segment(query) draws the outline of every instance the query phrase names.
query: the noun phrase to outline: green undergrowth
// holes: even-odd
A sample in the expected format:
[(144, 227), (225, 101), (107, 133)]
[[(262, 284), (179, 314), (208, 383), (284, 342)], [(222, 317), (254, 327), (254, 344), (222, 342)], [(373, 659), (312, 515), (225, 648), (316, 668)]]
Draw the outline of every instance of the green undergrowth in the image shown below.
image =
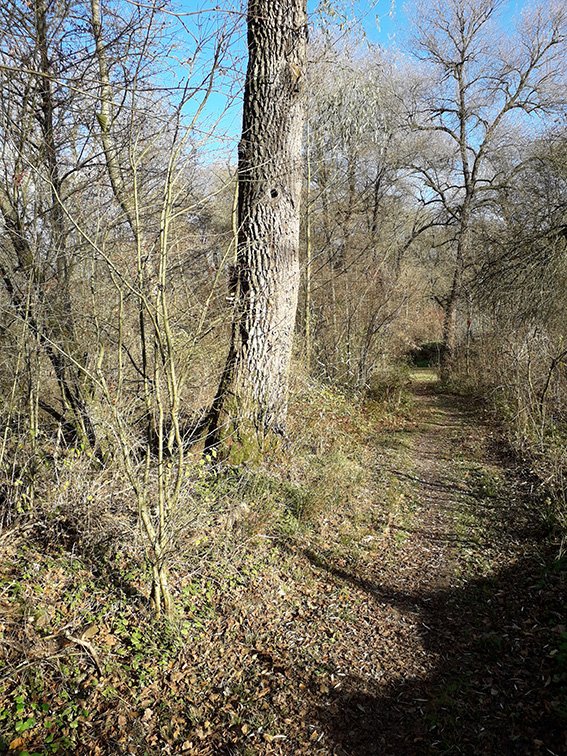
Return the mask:
[[(0, 752), (19, 754), (219, 753), (221, 748), (236, 748), (241, 753), (274, 752), (285, 738), (284, 752), (308, 753), (317, 732), (297, 714), (303, 689), (332, 686), (321, 660), (345, 636), (354, 599), (343, 585), (319, 574), (316, 561), (369, 559), (393, 517), (399, 517), (406, 506), (398, 483), (379, 467), (379, 438), (404, 430), (412, 407), (399, 392), (393, 398), (353, 397), (335, 388), (305, 381), (295, 385), (290, 410), (288, 442), (260, 465), (214, 468), (190, 458), (179, 510), (171, 513), (172, 546), (168, 555), (176, 612), (170, 620), (156, 620), (148, 602), (149, 570), (128, 485), (110, 470), (93, 470), (81, 453), (70, 455), (38, 504), (22, 513), (2, 537), (3, 559), (0, 568)], [(311, 643), (299, 643), (281, 629), (292, 625), (314, 635)]]

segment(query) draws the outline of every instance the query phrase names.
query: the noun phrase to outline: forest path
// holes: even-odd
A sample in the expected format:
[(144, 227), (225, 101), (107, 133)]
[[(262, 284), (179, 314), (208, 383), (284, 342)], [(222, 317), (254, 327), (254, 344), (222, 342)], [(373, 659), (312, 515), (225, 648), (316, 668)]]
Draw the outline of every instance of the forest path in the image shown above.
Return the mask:
[(380, 539), (372, 560), (364, 559), (346, 569), (326, 561), (325, 569), (365, 594), (363, 615), (353, 616), (353, 633), (363, 650), (356, 675), (351, 666), (332, 702), (320, 708), (320, 719), (334, 745), (327, 751), (336, 754), (567, 754), (567, 741), (557, 707), (564, 688), (553, 659), (565, 630), (561, 577), (544, 567), (554, 557), (529, 500), (529, 485), (514, 475), (481, 408), (465, 398), (438, 392), (430, 374), (421, 371), (413, 388), (415, 399), (415, 427), (381, 439), (381, 473), (391, 504), (388, 520), (376, 523)]

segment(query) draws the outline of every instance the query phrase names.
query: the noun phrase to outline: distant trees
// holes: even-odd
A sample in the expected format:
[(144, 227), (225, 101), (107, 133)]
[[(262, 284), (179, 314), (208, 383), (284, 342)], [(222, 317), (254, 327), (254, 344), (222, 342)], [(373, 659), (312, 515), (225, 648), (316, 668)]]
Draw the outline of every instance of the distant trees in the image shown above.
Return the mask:
[(484, 301), (494, 298), (503, 298), (507, 294), (506, 310), (527, 320), (538, 316), (542, 320), (562, 295), (561, 286), (555, 276), (562, 264), (567, 240), (567, 134), (564, 127), (553, 127), (522, 147), (521, 158), (512, 171), (508, 166), (509, 180), (494, 190), (493, 222), (480, 229), (480, 238), (485, 252), (477, 263), (478, 296)]
[(499, 169), (498, 155), (513, 145), (515, 137), (511, 116), (514, 112), (524, 114), (526, 118), (536, 113), (548, 113), (563, 102), (562, 85), (567, 15), (563, 3), (545, 3), (526, 10), (515, 38), (504, 38), (491, 23), (502, 3), (497, 0), (436, 0), (419, 5), (417, 10), (416, 55), (428, 66), (429, 76), (425, 78), (411, 117), (411, 126), (438, 137), (439, 149), (428, 158), (427, 149), (415, 158), (414, 167), (424, 186), (423, 196), (426, 203), (439, 208), (452, 235), (447, 244), (451, 251), (452, 276), (443, 302), (444, 314), (444, 370), (447, 374), (456, 344), (458, 310), (463, 288), (463, 277), (471, 262), (471, 233), (475, 221), (491, 201), (493, 194), (509, 177)]
[(238, 155), (238, 240), (236, 265), (231, 272), (231, 287), (236, 300), (228, 357), (212, 410), (207, 445), (236, 460), (256, 456), (267, 436), (285, 432), (289, 372), (299, 288), (299, 242), (307, 23), (305, 0), (248, 0), (248, 64), (244, 94), (242, 135)]
[[(412, 257), (419, 237), (434, 225), (430, 212), (412, 199), (409, 160), (414, 154), (412, 140), (404, 121), (404, 96), (417, 74), (394, 57), (389, 59), (379, 50), (361, 50), (351, 38), (334, 45), (329, 39), (316, 40), (310, 49), (309, 88), (309, 131), (306, 211), (309, 223), (309, 252), (311, 263), (306, 266), (306, 291), (304, 314), (306, 348), (313, 354), (312, 369), (329, 379), (361, 389), (367, 387), (374, 373), (413, 345), (431, 309), (422, 264)], [(411, 322), (405, 316), (412, 311)]]

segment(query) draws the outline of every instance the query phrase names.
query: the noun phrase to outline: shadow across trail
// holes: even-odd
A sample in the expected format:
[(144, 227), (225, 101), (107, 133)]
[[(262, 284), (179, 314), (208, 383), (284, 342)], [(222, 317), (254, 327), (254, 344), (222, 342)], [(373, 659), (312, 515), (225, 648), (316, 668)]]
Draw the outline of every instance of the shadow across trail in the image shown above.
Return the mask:
[[(305, 559), (328, 576), (365, 595), (375, 609), (374, 653), (378, 659), (383, 648), (384, 665), (377, 664), (372, 674), (351, 669), (340, 677), (340, 683), (314, 704), (313, 714), (325, 735), (329, 753), (349, 755), (414, 754), (567, 754), (567, 643), (565, 605), (567, 598), (567, 563), (555, 559), (559, 551), (539, 522), (535, 503), (522, 495), (522, 487), (502, 459), (491, 452), (492, 431), (480, 414), (463, 399), (437, 393), (433, 388), (418, 386), (416, 396), (419, 421), (411, 445), (409, 471), (395, 469), (391, 472), (410, 485), (417, 504), (412, 523), (402, 528), (406, 540), (392, 548), (396, 557), (362, 566), (337, 564), (329, 554), (304, 550)], [(499, 482), (498, 492), (480, 493), (477, 478), (482, 463)], [(385, 639), (380, 618), (395, 609), (400, 635), (391, 624)]]
[(395, 680), (362, 678), (353, 673), (344, 678), (341, 685), (317, 711), (317, 716), (336, 754), (510, 754), (567, 754), (566, 721), (560, 712), (561, 686), (561, 669), (555, 657), (564, 621), (563, 597), (566, 583), (564, 573), (543, 568), (540, 560), (544, 555), (551, 560), (554, 554), (550, 551), (532, 558), (528, 556), (495, 576), (471, 581), (461, 589), (440, 590), (427, 594), (397, 592), (379, 585), (363, 582), (342, 570), (330, 569), (336, 577), (367, 591), (379, 605), (388, 604), (402, 612), (417, 612), (420, 631), (416, 651), (429, 659), (433, 666), (426, 675), (406, 677), (403, 672)]

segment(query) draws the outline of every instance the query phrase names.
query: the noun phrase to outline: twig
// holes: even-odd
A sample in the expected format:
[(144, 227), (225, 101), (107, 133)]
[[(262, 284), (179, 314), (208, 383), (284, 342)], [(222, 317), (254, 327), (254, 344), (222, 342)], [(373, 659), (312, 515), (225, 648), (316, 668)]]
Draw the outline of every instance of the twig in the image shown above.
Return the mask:
[(68, 633), (66, 633), (62, 636), (68, 641), (74, 643), (85, 649), (88, 652), (92, 659), (99, 675), (102, 676), (102, 670), (96, 649), (94, 647), (89, 641), (79, 638)]

